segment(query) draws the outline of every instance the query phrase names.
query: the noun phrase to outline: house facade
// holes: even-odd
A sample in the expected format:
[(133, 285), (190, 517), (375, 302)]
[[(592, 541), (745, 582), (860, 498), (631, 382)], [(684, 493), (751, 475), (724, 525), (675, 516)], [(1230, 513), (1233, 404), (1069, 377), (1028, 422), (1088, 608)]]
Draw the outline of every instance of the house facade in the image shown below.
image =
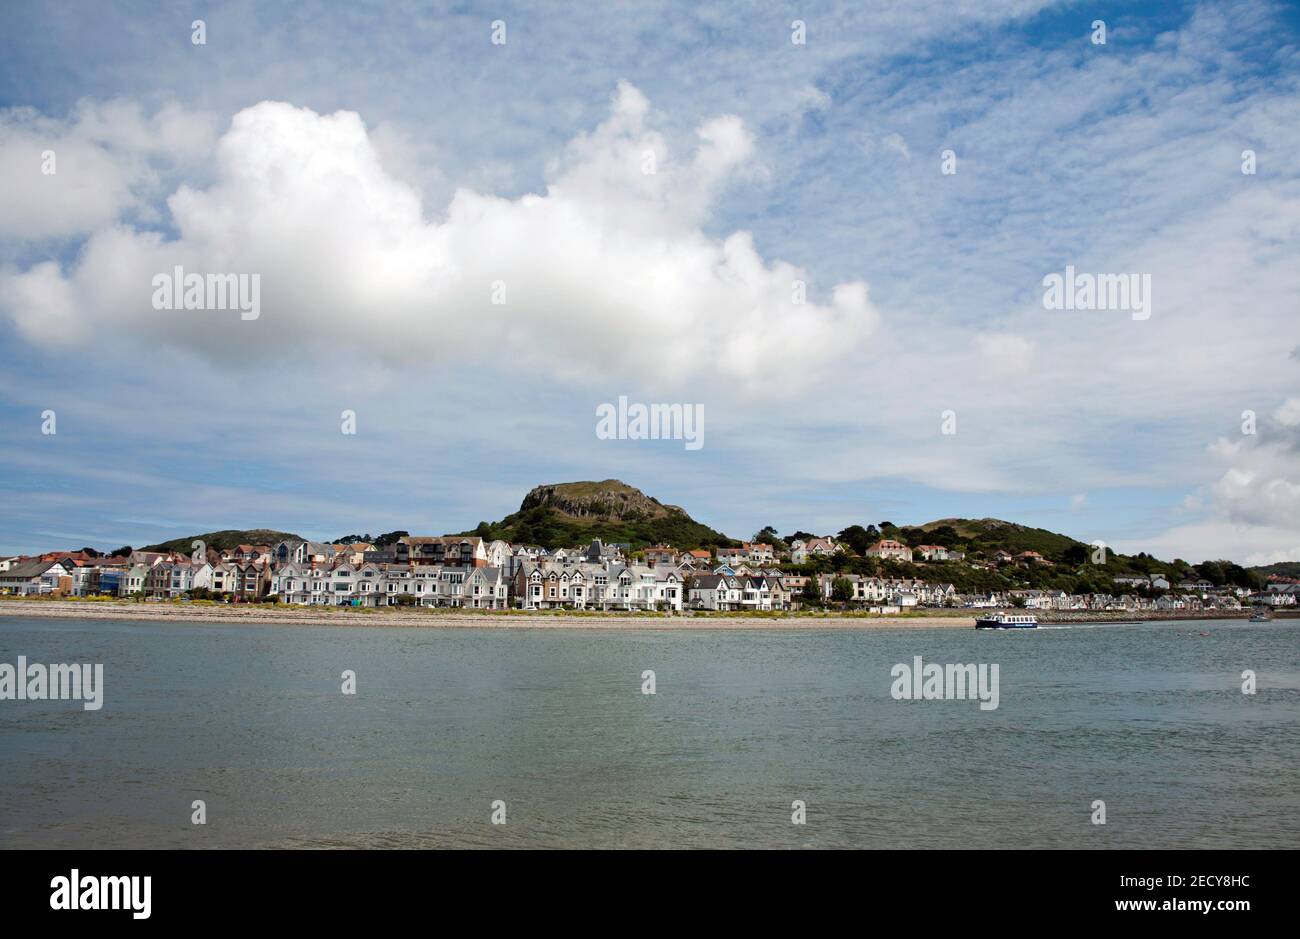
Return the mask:
[(865, 550), (866, 556), (899, 561), (911, 562), (913, 558), (912, 549), (900, 542), (890, 539), (883, 539)]

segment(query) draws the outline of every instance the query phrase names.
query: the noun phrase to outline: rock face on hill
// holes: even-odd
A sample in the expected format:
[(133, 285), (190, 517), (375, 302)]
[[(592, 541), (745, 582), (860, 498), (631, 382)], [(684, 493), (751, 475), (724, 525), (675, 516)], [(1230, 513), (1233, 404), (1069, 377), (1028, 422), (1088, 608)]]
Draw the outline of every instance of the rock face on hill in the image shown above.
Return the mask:
[(481, 523), (473, 533), (489, 539), (500, 538), (514, 543), (535, 544), (548, 548), (574, 546), (599, 538), (607, 543), (625, 543), (637, 547), (658, 543), (671, 544), (680, 549), (734, 545), (733, 541), (723, 534), (695, 521), (681, 507), (664, 504), (622, 481), (610, 479), (602, 481), (584, 481), (539, 485), (527, 493), (518, 511), (495, 523)]
[(670, 515), (689, 517), (680, 507), (664, 505), (635, 488), (617, 480), (610, 479), (599, 482), (578, 482), (540, 485), (531, 490), (525, 497), (520, 508), (520, 513), (541, 507), (552, 509), (563, 515), (577, 519), (638, 520), (664, 517)]

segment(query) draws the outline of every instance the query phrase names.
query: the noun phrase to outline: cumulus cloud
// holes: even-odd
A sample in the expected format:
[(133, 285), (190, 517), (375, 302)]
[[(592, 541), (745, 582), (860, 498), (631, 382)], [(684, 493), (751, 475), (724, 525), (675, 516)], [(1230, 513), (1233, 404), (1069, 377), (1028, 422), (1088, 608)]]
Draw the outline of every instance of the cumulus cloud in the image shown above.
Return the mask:
[(151, 197), (163, 177), (172, 169), (191, 166), (210, 152), (216, 133), (212, 116), (170, 105), (147, 117), (138, 103), (122, 100), (99, 102), (87, 100), (79, 102), (67, 119), (51, 119), (30, 108), (0, 109), (0, 177), (7, 182), (0, 190), (0, 238), (31, 240), (55, 239), (81, 235), (110, 224), (129, 211), (151, 216)]
[(1174, 528), (1150, 541), (1152, 549), (1172, 554), (1237, 558), (1248, 564), (1264, 564), (1288, 560), (1300, 560), (1300, 546), (1296, 534), (1300, 527), (1300, 421), (1293, 421), (1296, 399), (1290, 399), (1259, 425), (1257, 433), (1236, 438), (1221, 437), (1207, 448), (1210, 458), (1218, 468), (1218, 478), (1185, 501), (1187, 508), (1205, 513), (1204, 519)]
[(1274, 412), (1274, 418), (1281, 425), (1288, 428), (1300, 426), (1300, 398), (1290, 398)]
[(1284, 405), (1276, 420), (1262, 424), (1257, 435), (1245, 435), (1238, 441), (1221, 438), (1210, 447), (1210, 452), (1225, 468), (1211, 489), (1214, 507), (1228, 520), (1239, 524), (1278, 525), (1300, 530), (1300, 421), (1289, 423), (1283, 418), (1291, 416)]
[[(716, 238), (703, 230), (719, 192), (752, 162), (754, 139), (739, 118), (725, 115), (703, 122), (690, 152), (676, 153), (654, 128), (650, 104), (634, 86), (621, 83), (605, 122), (573, 140), (550, 168), (546, 191), (510, 199), (460, 188), (438, 219), (427, 220), (418, 191), (386, 170), (359, 114), (343, 111), (328, 115), (278, 102), (264, 102), (239, 112), (216, 145), (208, 187), (181, 186), (166, 200), (177, 237), (123, 224), (101, 227), (88, 238), (76, 263), (62, 272), (45, 263), (3, 276), (3, 304), (23, 335), (34, 343), (76, 341), (91, 321), (116, 333), (172, 342), (216, 359), (346, 349), (349, 355), (402, 364), (456, 356), (458, 361), (543, 365), (550, 376), (586, 381), (618, 374), (688, 380), (705, 374), (749, 388), (769, 387), (780, 373), (796, 380), (860, 349), (877, 319), (863, 283), (839, 283), (820, 296), (805, 271), (787, 262), (763, 259), (747, 231)], [(151, 304), (153, 277), (177, 266), (196, 273), (258, 273), (262, 280), (261, 318), (251, 323), (228, 311), (156, 311)]]

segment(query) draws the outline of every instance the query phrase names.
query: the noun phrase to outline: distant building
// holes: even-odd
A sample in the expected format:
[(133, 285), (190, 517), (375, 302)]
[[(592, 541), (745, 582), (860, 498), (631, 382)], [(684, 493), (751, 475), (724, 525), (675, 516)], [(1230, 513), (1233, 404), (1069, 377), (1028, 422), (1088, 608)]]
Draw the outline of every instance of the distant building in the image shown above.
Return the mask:
[(919, 553), (924, 561), (958, 561), (964, 559), (964, 552), (937, 545), (919, 545), (914, 549), (914, 554)]
[(802, 540), (795, 540), (790, 544), (792, 562), (798, 564), (817, 557), (825, 557), (844, 551), (843, 545), (839, 544), (830, 536), (810, 538), (806, 541)]
[(647, 564), (654, 566), (667, 566), (676, 565), (678, 558), (677, 550), (667, 545), (655, 545), (645, 548), (643, 553)]
[(889, 539), (885, 539), (878, 542), (867, 549), (865, 555), (870, 557), (911, 562), (913, 558), (912, 549), (898, 541)]

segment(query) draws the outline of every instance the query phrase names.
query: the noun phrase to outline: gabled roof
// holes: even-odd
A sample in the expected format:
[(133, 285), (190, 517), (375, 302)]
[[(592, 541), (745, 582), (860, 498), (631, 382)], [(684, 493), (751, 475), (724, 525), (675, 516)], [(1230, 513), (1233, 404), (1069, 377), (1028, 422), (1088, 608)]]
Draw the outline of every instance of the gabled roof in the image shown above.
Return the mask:
[(719, 583), (724, 580), (723, 576), (718, 574), (703, 574), (695, 576), (692, 580), (692, 589), (699, 589), (712, 590), (717, 589)]
[(0, 575), (5, 578), (34, 578), (42, 575), (55, 566), (62, 566), (56, 561), (45, 561), (35, 560), (21, 563), (13, 566), (7, 571)]

